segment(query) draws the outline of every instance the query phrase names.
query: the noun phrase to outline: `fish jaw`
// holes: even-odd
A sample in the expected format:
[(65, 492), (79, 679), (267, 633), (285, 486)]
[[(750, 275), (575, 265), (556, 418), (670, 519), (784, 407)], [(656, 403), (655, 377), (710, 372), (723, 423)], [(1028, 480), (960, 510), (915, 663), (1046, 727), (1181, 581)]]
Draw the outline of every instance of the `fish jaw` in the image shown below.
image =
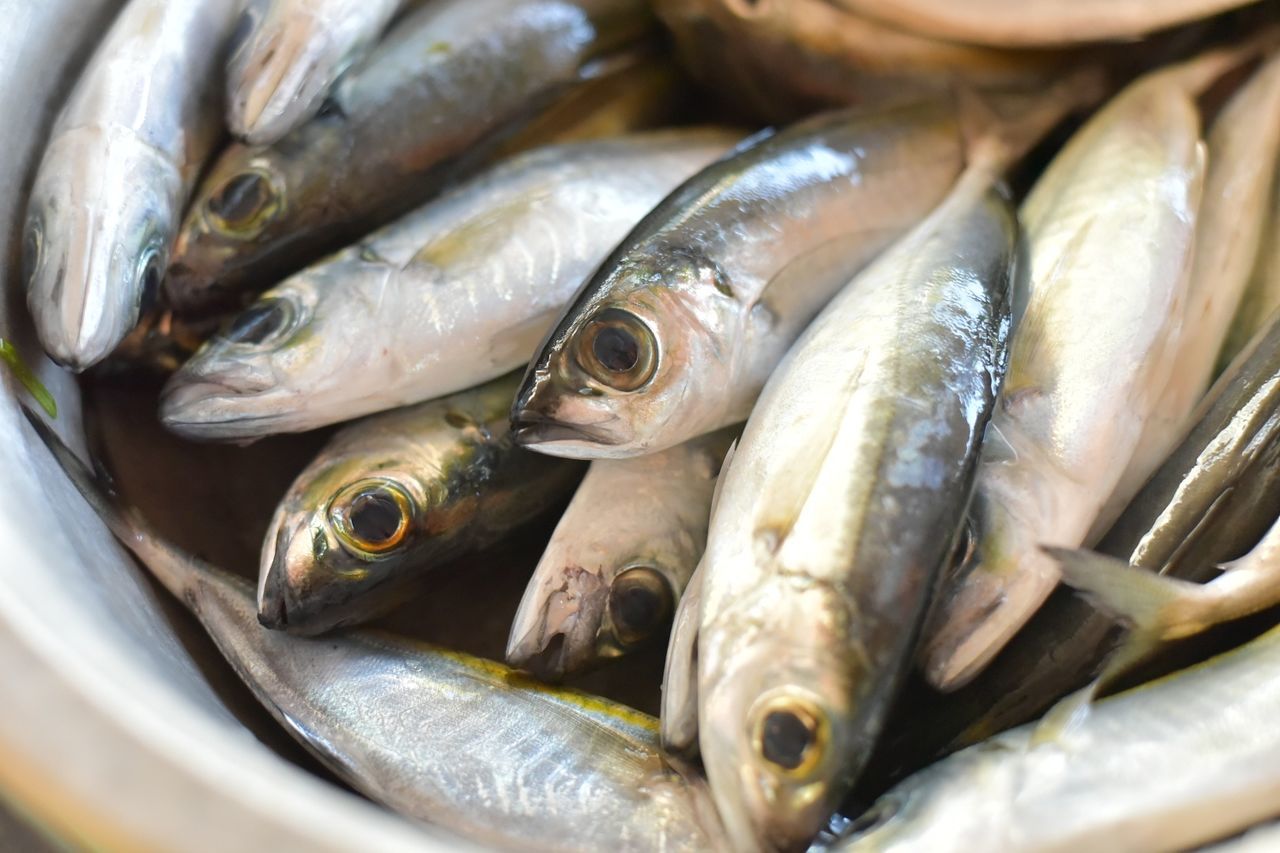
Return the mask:
[(144, 297), (144, 283), (149, 274), (160, 284), (182, 184), (173, 167), (129, 131), (88, 126), (62, 136), (51, 145), (33, 187), (24, 242), (24, 261), (28, 283), (28, 305), (44, 348), (56, 362), (78, 372), (106, 358), (136, 325)]
[(318, 513), (282, 509), (273, 523), (262, 552), (258, 589), (258, 619), (264, 627), (303, 636), (319, 635), (360, 619), (350, 606), (354, 594), (364, 589), (368, 573), (356, 567), (347, 572), (329, 567), (328, 555), (341, 549)]
[(535, 574), (543, 573), (544, 582), (530, 586), (522, 600), (512, 625), (506, 652), (507, 662), (514, 667), (525, 669), (545, 681), (560, 681), (567, 675), (581, 671), (596, 659), (596, 638), (603, 620), (609, 588), (599, 572), (576, 566), (545, 570), (541, 563)]
[(567, 371), (535, 366), (530, 369), (517, 393), (511, 412), (512, 436), (518, 445), (544, 454), (574, 459), (619, 458), (644, 452), (632, 450), (628, 423), (614, 412), (610, 398), (597, 392), (585, 383), (578, 383), (578, 393), (574, 394), (562, 375)]
[(289, 416), (296, 399), (281, 391), (242, 384), (233, 376), (220, 376), (212, 372), (206, 377), (184, 367), (172, 376), (162, 391), (159, 403), (159, 418), (168, 430), (185, 438), (200, 441), (249, 441), (282, 431), (291, 431)]

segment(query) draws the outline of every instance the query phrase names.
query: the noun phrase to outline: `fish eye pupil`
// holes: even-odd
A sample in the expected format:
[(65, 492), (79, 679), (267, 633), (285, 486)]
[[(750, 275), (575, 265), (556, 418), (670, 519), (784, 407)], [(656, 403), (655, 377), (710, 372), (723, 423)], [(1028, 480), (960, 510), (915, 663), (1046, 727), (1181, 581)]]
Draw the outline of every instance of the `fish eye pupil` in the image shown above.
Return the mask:
[(152, 252), (147, 260), (140, 277), (141, 297), (140, 307), (141, 313), (146, 314), (154, 307), (158, 299), (159, 289), (161, 278), (159, 252)]
[(764, 719), (761, 740), (762, 755), (768, 761), (786, 770), (794, 770), (803, 764), (807, 754), (816, 741), (816, 732), (811, 722), (790, 711), (776, 710), (769, 713)]
[(361, 539), (372, 544), (381, 544), (392, 540), (400, 530), (403, 523), (403, 518), (400, 506), (394, 498), (382, 490), (362, 492), (352, 500), (348, 513), (348, 519), (352, 532)]
[(660, 572), (647, 566), (635, 566), (624, 571), (616, 577), (610, 587), (607, 607), (617, 640), (624, 645), (635, 645), (649, 639), (658, 628), (667, 622), (674, 609), (674, 595), (668, 582)]
[(261, 300), (237, 316), (223, 337), (230, 342), (245, 344), (260, 344), (283, 326), (287, 320), (287, 310), (280, 299)]
[(256, 172), (247, 172), (236, 176), (226, 183), (208, 202), (209, 211), (229, 226), (248, 223), (268, 205), (271, 189), (269, 183), (264, 176)]
[(639, 360), (639, 343), (629, 331), (615, 326), (605, 326), (596, 333), (592, 345), (593, 353), (599, 363), (609, 370), (616, 373), (625, 373), (633, 369)]

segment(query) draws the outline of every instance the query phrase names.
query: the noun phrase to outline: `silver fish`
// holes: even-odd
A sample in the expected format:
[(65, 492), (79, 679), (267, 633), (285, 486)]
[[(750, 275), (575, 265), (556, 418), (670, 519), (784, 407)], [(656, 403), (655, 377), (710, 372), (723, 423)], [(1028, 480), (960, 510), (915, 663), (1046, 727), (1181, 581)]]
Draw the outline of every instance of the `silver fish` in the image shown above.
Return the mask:
[(738, 430), (730, 428), (639, 459), (594, 461), (550, 539), (513, 621), (506, 655), (508, 663), (553, 681), (590, 668), (656, 640), (668, 623), (705, 546), (712, 493), (723, 457)]
[(278, 507), (263, 544), (258, 597), (260, 622), (268, 627), (313, 634), (372, 618), (402, 600), (446, 561), (494, 542), (569, 492), (581, 474), (580, 466), (564, 464), (515, 447), (504, 414), (519, 379), (517, 373), (477, 388), (418, 405), (366, 418), (339, 431), (309, 466), (299, 474)]
[(1043, 722), (1022, 727), (965, 750), (918, 773), (883, 796), (855, 824), (855, 834), (833, 848), (844, 853), (998, 850), (1014, 852), (1090, 850), (1182, 851), (1236, 833), (1261, 820), (1280, 814), (1280, 730), (1271, 723), (1280, 709), (1280, 627), (1245, 645), (1195, 667), (1081, 709), (1077, 697), (1070, 697)]
[(940, 207), (849, 284), (802, 335), (769, 381), (723, 474), (701, 569), (701, 616), (696, 649), (699, 746), (714, 796), (735, 849), (790, 849), (810, 839), (844, 797), (868, 756), (910, 655), (936, 581), (956, 542), (969, 498), (982, 432), (993, 408), (1007, 357), (1017, 225), (1011, 205), (992, 185), (997, 159), (973, 165)]
[(131, 0), (106, 34), (57, 119), (30, 196), (23, 246), (28, 303), (43, 345), (53, 359), (77, 372), (103, 359), (133, 328), (145, 302), (156, 296), (192, 183), (221, 135), (219, 93), (221, 46), (232, 30), (241, 0), (204, 0), (176, 3), (165, 0)]
[(312, 428), (468, 388), (523, 365), (580, 283), (618, 241), (671, 188), (722, 153), (739, 135), (731, 131), (705, 129), (672, 131), (544, 148), (515, 158), (335, 256), (286, 280), (240, 316), (225, 335), (212, 340), (170, 380), (161, 402), (161, 418), (170, 429), (193, 439), (242, 439)]
[(227, 122), (233, 134), (253, 145), (270, 145), (316, 114), (333, 83), (344, 70), (368, 51), (395, 15), (410, 0), (253, 0), (243, 14), (227, 69)]
[(524, 850), (719, 850), (719, 825), (703, 781), (686, 766), (661, 754), (656, 742), (656, 720), (632, 710), (579, 692), (545, 687), (495, 663), (377, 632), (353, 631), (316, 642), (258, 626), (251, 590), (247, 582), (172, 548), (155, 535), (137, 513), (123, 509), (106, 494), (83, 465), (35, 415), (28, 416), (78, 488), (125, 546), (134, 552), (161, 583), (195, 615), (254, 695), (287, 731), (354, 789), (406, 816), (446, 828), (481, 844)]
[(1029, 256), (1029, 298), (1015, 337), (1007, 381), (985, 445), (973, 512), (976, 546), (973, 556), (948, 583), (924, 641), (924, 670), (930, 683), (951, 690), (974, 677), (1039, 607), (1058, 582), (1057, 568), (1038, 545), (1080, 546), (1118, 482), (1167, 383), (1176, 352), (1205, 161), (1194, 94), (1239, 60), (1230, 50), (1149, 74), (1129, 86), (1078, 131), (1040, 177), (1021, 209)]
[(641, 0), (433, 0), (403, 17), (361, 64), (342, 77), (331, 92), (328, 108), (272, 146), (229, 145), (209, 168), (186, 213), (164, 284), (169, 301), (180, 311), (206, 310), (247, 290), (261, 289), (416, 207), (451, 182), (482, 164), (492, 149), (566, 90), (619, 67), (610, 59), (647, 38), (654, 22)]

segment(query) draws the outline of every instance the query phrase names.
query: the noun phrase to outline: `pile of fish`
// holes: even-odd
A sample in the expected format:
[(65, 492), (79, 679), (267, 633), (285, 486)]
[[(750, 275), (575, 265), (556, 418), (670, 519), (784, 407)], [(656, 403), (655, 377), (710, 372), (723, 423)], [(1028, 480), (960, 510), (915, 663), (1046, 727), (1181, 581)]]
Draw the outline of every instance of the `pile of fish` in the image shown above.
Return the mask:
[[(171, 545), (32, 414), (33, 424), (113, 531), (194, 615), (269, 712), (354, 789), (394, 810), (487, 844), (525, 849), (940, 850), (1180, 849), (1232, 836), (1280, 812), (1280, 522), (1280, 9), (1276, 0), (980, 0), (653, 0), (127, 0), (71, 91), (33, 181), (23, 243), (28, 306), (48, 356), (73, 371), (171, 368), (157, 416), (185, 440), (242, 442), (342, 424), (282, 497), (262, 547), (258, 588)], [(478, 555), (565, 504), (511, 625), (504, 665), (369, 629), (363, 624), (406, 603), (458, 560)], [(655, 646), (668, 649), (660, 718), (552, 684)]]

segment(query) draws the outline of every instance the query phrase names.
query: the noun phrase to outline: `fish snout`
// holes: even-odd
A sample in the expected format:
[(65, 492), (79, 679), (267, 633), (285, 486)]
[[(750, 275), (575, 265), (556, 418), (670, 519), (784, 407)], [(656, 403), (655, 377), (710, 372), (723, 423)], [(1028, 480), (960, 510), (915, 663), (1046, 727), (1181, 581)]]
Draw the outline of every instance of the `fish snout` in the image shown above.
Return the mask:
[(508, 664), (528, 671), (544, 681), (559, 681), (568, 675), (588, 669), (598, 662), (596, 639), (602, 623), (608, 595), (608, 587), (597, 573), (578, 567), (562, 569), (559, 585), (548, 590), (544, 585), (531, 586), (514, 620), (506, 654)]

